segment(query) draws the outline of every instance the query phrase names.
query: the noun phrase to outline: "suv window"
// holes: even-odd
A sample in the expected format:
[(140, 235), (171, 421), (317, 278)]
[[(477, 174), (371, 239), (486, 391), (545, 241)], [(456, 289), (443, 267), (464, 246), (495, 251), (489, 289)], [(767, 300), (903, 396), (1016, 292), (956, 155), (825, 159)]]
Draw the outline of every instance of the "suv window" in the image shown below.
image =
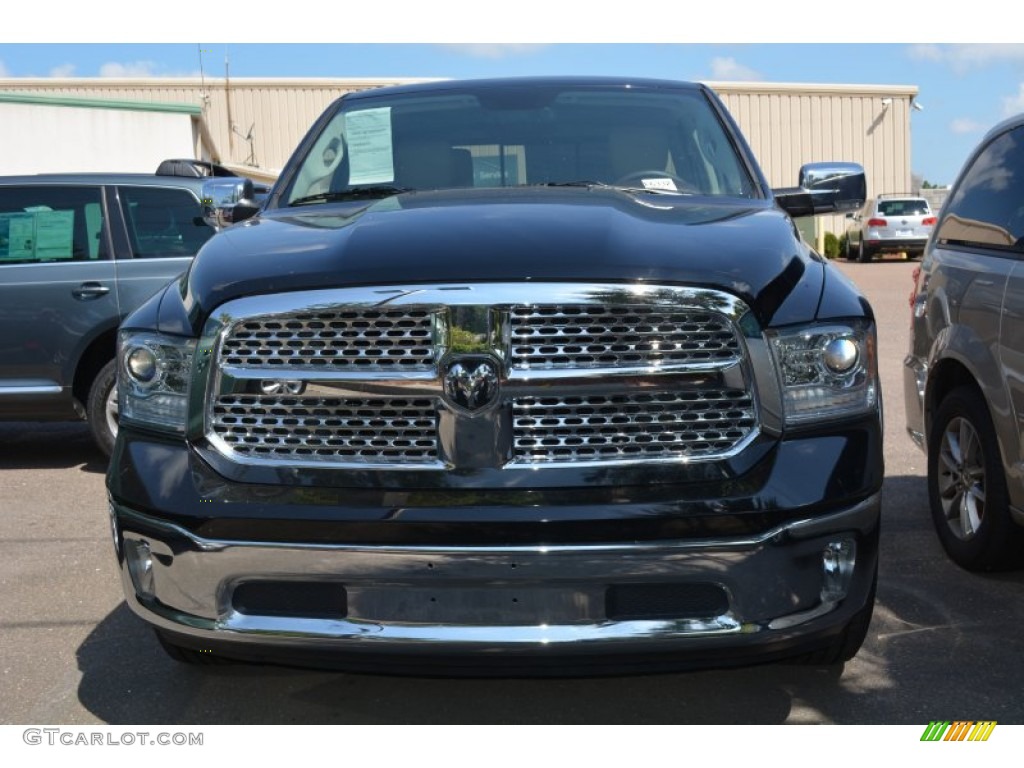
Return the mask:
[(38, 186), (0, 186), (0, 264), (99, 260), (108, 258), (103, 229), (104, 218), (100, 187)]
[(202, 218), (203, 212), (199, 201), (185, 190), (153, 187), (120, 187), (119, 192), (125, 213), (134, 258), (149, 258), (193, 256), (215, 232)]
[(949, 203), (938, 233), (938, 240), (945, 244), (971, 245), (1021, 250), (1024, 237), (1024, 128), (1018, 128), (996, 137), (977, 157), (963, 176)]
[(925, 215), (929, 213), (929, 207), (927, 201), (923, 200), (889, 200), (879, 201), (878, 206), (878, 213), (881, 215), (892, 216), (906, 216)]

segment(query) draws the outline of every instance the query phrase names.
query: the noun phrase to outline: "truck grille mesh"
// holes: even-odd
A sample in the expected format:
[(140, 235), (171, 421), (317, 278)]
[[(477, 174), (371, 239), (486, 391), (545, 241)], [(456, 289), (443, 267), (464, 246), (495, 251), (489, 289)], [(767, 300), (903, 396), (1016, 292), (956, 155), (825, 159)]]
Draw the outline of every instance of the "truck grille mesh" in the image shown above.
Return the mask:
[[(737, 322), (748, 310), (735, 297), (708, 289), (649, 286), (634, 294), (614, 285), (508, 284), (385, 290), (350, 288), (242, 298), (225, 306), (220, 332), (211, 331), (217, 356), (205, 406), (206, 433), (214, 450), (231, 460), (251, 465), (352, 469), (487, 471), (503, 468), (564, 468), (574, 463), (605, 466), (716, 460), (741, 450), (759, 431), (759, 407), (746, 351), (748, 342)], [(488, 361), (496, 378), (496, 399), (475, 410), (467, 405), (479, 382), (458, 373), (456, 362), (473, 369)]]
[(695, 458), (728, 452), (749, 435), (757, 424), (751, 395), (741, 390), (698, 390), (677, 392), (567, 397), (527, 397), (516, 399), (513, 405), (514, 459), (515, 463), (645, 460), (668, 458)]
[(254, 458), (322, 462), (378, 463), (402, 465), (435, 463), (437, 459), (436, 403), (430, 399), (345, 399), (341, 398), (230, 395), (219, 397), (213, 407), (213, 432), (237, 455)]
[(224, 364), (248, 368), (312, 368), (328, 370), (346, 369), (419, 371), (432, 370), (434, 363), (434, 350), (432, 330), (432, 313), (426, 309), (379, 310), (355, 308), (319, 312), (251, 319), (235, 324), (224, 341), (221, 356)]
[(740, 344), (732, 325), (726, 317), (707, 311), (678, 310), (639, 306), (566, 305), (521, 307), (513, 308), (511, 316), (511, 366), (517, 369), (559, 369), (609, 367), (654, 367), (672, 364), (733, 362), (741, 356)]

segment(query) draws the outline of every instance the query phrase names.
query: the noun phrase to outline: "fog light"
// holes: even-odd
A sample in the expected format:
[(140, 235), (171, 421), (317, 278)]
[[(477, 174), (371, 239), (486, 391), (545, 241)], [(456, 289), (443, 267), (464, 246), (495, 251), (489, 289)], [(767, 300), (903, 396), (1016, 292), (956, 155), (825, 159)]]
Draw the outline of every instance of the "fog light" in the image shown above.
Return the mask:
[(821, 599), (823, 603), (837, 602), (846, 597), (853, 577), (856, 555), (856, 542), (850, 538), (827, 543), (822, 553), (823, 581)]
[(153, 597), (155, 593), (152, 554), (149, 543), (143, 540), (125, 539), (124, 544), (126, 560), (131, 578), (138, 595), (142, 597)]

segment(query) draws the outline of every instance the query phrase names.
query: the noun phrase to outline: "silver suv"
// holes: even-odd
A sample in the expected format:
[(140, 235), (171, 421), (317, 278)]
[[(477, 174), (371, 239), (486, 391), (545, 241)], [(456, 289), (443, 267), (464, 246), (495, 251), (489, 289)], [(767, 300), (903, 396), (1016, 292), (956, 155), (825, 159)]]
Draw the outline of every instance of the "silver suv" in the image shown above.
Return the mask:
[(972, 570), (992, 570), (1024, 565), (1024, 442), (1020, 431), (1024, 413), (1024, 171), (1024, 114), (993, 128), (970, 158), (952, 190), (914, 280), (911, 341), (904, 372), (907, 425), (911, 437), (928, 452), (928, 482), (931, 511), (942, 544), (955, 563)]
[(933, 213), (927, 200), (921, 197), (904, 194), (883, 194), (869, 201), (859, 213), (852, 215), (854, 225), (848, 230), (844, 250), (845, 259), (870, 263), (876, 255), (884, 253), (906, 253), (908, 257), (920, 256), (936, 222), (936, 217)]

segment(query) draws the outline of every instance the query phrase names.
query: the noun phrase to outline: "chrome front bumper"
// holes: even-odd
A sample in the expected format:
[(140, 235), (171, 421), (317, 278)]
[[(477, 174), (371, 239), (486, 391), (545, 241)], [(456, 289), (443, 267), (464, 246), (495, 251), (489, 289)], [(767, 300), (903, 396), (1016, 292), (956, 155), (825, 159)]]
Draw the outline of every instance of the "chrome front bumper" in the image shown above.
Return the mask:
[[(449, 547), (310, 545), (205, 540), (183, 529), (111, 503), (111, 519), (127, 602), (148, 623), (196, 641), (344, 651), (492, 653), (573, 650), (672, 651), (786, 639), (843, 622), (866, 601), (875, 564), (880, 498), (878, 494), (851, 508), (826, 516), (792, 522), (752, 538), (565, 546)], [(683, 618), (610, 620), (604, 600), (609, 584), (694, 584), (718, 584), (728, 597), (728, 609), (718, 615)], [(345, 616), (315, 617), (242, 613), (232, 602), (238, 585), (268, 580), (333, 583), (348, 595)], [(847, 562), (836, 567), (837, 546), (846, 546)], [(831, 546), (833, 570), (823, 563)]]

